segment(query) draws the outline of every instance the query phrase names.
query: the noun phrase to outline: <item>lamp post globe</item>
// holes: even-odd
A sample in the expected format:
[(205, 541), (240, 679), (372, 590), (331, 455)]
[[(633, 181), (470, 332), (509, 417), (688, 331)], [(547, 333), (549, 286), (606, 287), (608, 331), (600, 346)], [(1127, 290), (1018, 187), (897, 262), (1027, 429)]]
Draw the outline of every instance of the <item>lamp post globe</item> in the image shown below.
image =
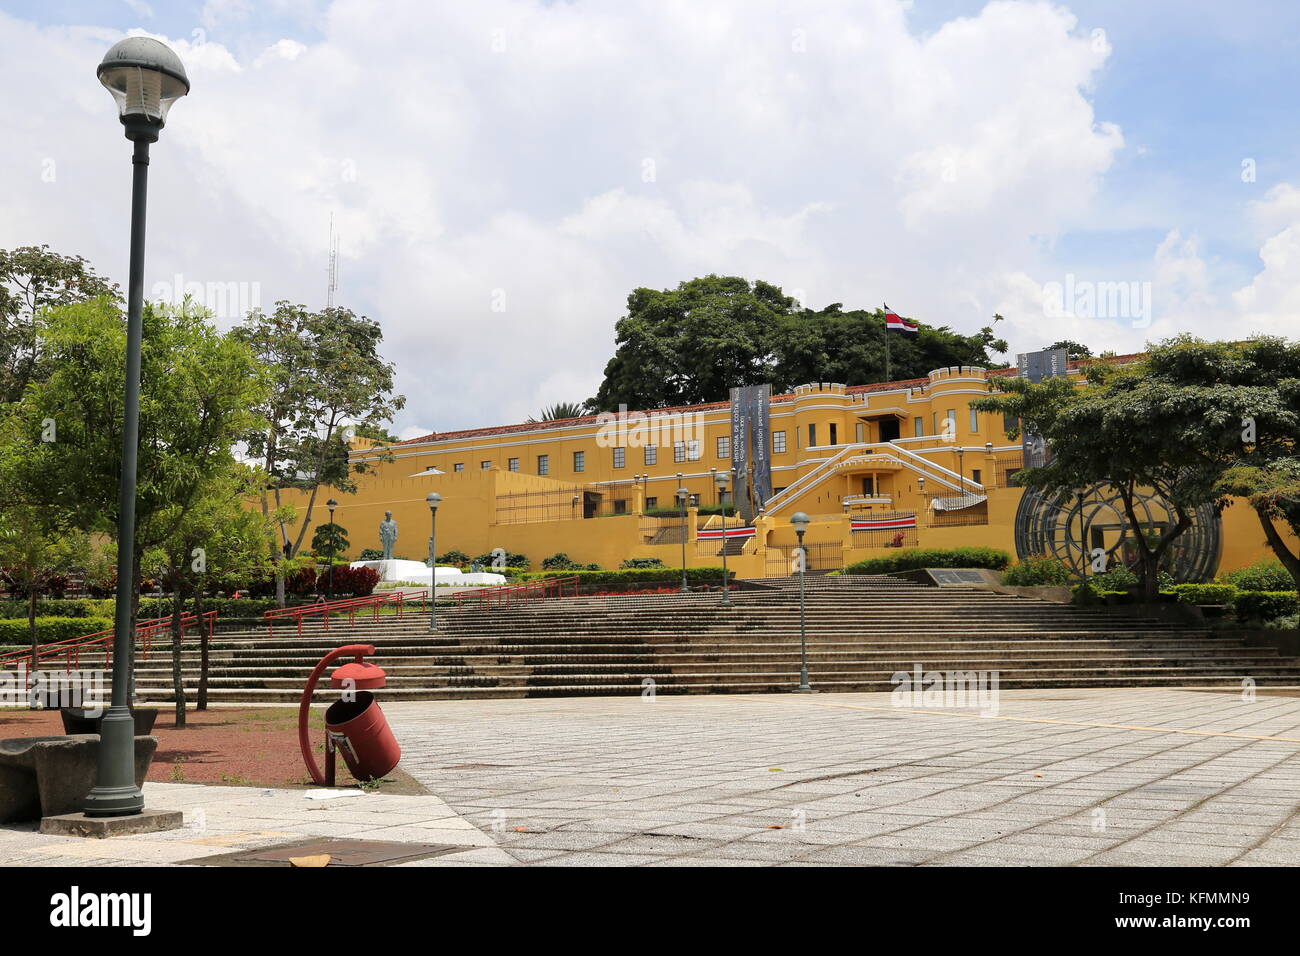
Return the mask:
[(336, 541), (334, 513), (338, 503), (335, 499), (331, 498), (327, 500), (326, 505), (329, 512), (330, 538), (329, 568), (328, 571), (328, 591), (331, 598), (333, 597), (333, 573), (335, 558), (335, 545)]
[(811, 518), (804, 512), (797, 512), (791, 516), (790, 521), (796, 532), (799, 550), (800, 612), (800, 633), (801, 659), (799, 692), (806, 693), (811, 692), (808, 676), (806, 649), (805, 590), (805, 574), (807, 559), (804, 537)]
[(681, 528), (682, 534), (681, 582), (680, 591), (685, 594), (689, 591), (686, 567), (687, 560), (686, 556), (687, 524), (687, 503), (689, 499), (689, 491), (684, 487), (679, 487), (676, 493), (682, 520)]
[(190, 92), (189, 82), (179, 57), (163, 43), (147, 37), (129, 37), (111, 47), (97, 69), (97, 77), (113, 96), (126, 137), (134, 143), (128, 281), (127, 328), (117, 542), (118, 554), (111, 703), (101, 723), (96, 782), (83, 805), (88, 816), (103, 817), (136, 814), (144, 808), (143, 795), (134, 781), (134, 719), (130, 710), (130, 689), (133, 683), (134, 625), (132, 589), (134, 573), (136, 481), (139, 437), (139, 409), (144, 261), (149, 145), (157, 140), (173, 102)]
[(729, 578), (727, 570), (727, 555), (729, 543), (727, 536), (727, 518), (725, 497), (728, 485), (728, 476), (726, 472), (716, 472), (714, 479), (722, 512), (721, 516), (722, 528), (722, 547), (721, 551), (722, 563), (722, 606), (730, 606), (729, 589)]
[(429, 540), (429, 552), (430, 584), (429, 591), (430, 619), (429, 632), (436, 632), (436, 514), (442, 499), (441, 495), (436, 492), (430, 492), (425, 499), (430, 511), (431, 519), (431, 532)]

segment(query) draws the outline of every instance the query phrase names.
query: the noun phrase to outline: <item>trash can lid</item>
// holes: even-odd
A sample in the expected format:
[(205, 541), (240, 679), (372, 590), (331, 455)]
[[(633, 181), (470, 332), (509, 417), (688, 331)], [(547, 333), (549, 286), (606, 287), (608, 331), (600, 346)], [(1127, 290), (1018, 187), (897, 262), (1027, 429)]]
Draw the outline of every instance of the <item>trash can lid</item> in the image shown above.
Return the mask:
[(386, 672), (378, 666), (359, 658), (335, 668), (331, 675), (331, 686), (335, 688), (343, 687), (345, 681), (352, 680), (354, 688), (367, 690), (382, 688), (386, 685)]

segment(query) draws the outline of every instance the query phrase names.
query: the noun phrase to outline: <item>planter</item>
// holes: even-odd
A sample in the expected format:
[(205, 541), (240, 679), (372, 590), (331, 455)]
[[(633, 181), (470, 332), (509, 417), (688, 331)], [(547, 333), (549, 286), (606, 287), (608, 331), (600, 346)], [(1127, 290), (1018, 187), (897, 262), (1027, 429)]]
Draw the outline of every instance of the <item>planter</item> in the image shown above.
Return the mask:
[[(90, 716), (90, 712), (84, 708), (62, 708), (60, 712), (65, 734), (70, 735), (100, 733), (100, 724), (107, 709), (101, 710), (97, 716)], [(157, 708), (138, 708), (131, 707), (130, 710), (135, 722), (135, 736), (150, 736), (159, 712)]]

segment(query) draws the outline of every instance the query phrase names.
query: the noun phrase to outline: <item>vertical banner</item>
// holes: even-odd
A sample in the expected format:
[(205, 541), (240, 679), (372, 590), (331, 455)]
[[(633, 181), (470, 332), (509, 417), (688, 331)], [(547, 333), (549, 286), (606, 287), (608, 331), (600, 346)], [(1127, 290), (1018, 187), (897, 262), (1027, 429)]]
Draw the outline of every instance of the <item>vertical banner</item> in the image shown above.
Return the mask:
[[(1017, 359), (1018, 374), (1033, 383), (1039, 383), (1045, 379), (1068, 375), (1068, 353), (1063, 348), (1018, 354)], [(1022, 433), (1022, 454), (1024, 467), (1042, 467), (1046, 462), (1046, 448), (1042, 437), (1026, 429)]]
[(748, 422), (742, 388), (730, 388), (731, 414), (732, 491), (734, 504), (746, 523), (752, 523), (754, 508), (748, 485)]
[(771, 384), (751, 387), (751, 437), (752, 445), (751, 456), (753, 463), (753, 484), (754, 496), (758, 506), (762, 506), (772, 495), (770, 420)]
[(771, 385), (764, 385), (731, 388), (732, 464), (734, 475), (734, 499), (738, 511), (747, 524), (752, 522), (760, 505), (772, 496), (770, 434), (770, 407)]

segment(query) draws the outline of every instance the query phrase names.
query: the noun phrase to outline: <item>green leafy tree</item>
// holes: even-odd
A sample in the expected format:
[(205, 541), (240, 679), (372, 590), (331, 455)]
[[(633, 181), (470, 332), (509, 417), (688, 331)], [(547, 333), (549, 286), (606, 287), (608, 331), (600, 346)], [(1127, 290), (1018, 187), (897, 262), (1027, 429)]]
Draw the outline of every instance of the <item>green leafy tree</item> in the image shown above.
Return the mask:
[[(268, 390), (266, 373), (246, 344), (210, 325), (206, 313), (187, 303), (176, 308), (148, 306), (144, 308), (135, 549), (130, 559), (137, 603), (142, 555), (169, 542), (193, 505), (204, 496), (216, 476), (228, 474), (235, 464), (233, 449), (239, 439), (260, 425), (257, 410)], [(126, 334), (123, 316), (110, 299), (102, 299), (47, 309), (40, 318), (40, 347), (49, 360), (49, 376), (31, 384), (4, 423), (4, 454), (10, 491), (17, 499), (40, 509), (52, 526), (116, 535)]]
[(347, 535), (347, 529), (336, 523), (326, 522), (316, 527), (311, 544), (311, 549), (318, 557), (327, 558), (333, 557), (337, 558), (345, 555), (350, 545)]
[(585, 407), (584, 403), (559, 402), (543, 408), (540, 418), (531, 417), (527, 419), (528, 423), (551, 421), (579, 417), (585, 414)]
[[(324, 485), (343, 493), (355, 492), (355, 476), (370, 467), (364, 460), (350, 460), (342, 429), (349, 424), (372, 435), (406, 403), (404, 397), (392, 395), (394, 367), (378, 354), (382, 333), (378, 323), (340, 307), (311, 312), (304, 306), (279, 301), (271, 315), (254, 310), (234, 332), (272, 372), (273, 388), (258, 410), (265, 424), (243, 435), (250, 457), (259, 463), (268, 479), (259, 497), (263, 515), (277, 532), (268, 543), (268, 556), (275, 569), (277, 601), (285, 602), (285, 561), (298, 555), (306, 538), (320, 488)], [(301, 490), (307, 500), (301, 512), (283, 500), (285, 489)]]
[(58, 559), (60, 543), (57, 535), (38, 510), (11, 499), (0, 514), (0, 563), (9, 578), (18, 588), (26, 593), (31, 649), (30, 670), (34, 674), (38, 668), (39, 639), (36, 624), (36, 609), (38, 597), (49, 578)]
[[(770, 382), (779, 393), (809, 381), (836, 381), (856, 384), (883, 381), (886, 375), (884, 314), (881, 310), (845, 311), (841, 303), (832, 304), (819, 311), (804, 309), (772, 283), (712, 275), (684, 282), (669, 290), (635, 289), (628, 297), (627, 314), (616, 323), (616, 347), (596, 396), (586, 403), (587, 410), (615, 410), (621, 403), (633, 408), (651, 408), (726, 400), (732, 386)], [(892, 336), (889, 344), (893, 378), (921, 377), (935, 367), (966, 364), (990, 365), (989, 350), (1005, 351), (1006, 343), (994, 337), (991, 325), (974, 336), (963, 336), (946, 328), (921, 324), (917, 336)]]
[(1085, 345), (1071, 340), (1061, 340), (1047, 346), (1047, 350), (1055, 350), (1062, 349), (1066, 350), (1068, 360), (1080, 360), (1092, 358), (1093, 354), (1090, 348)]
[(28, 383), (40, 374), (41, 355), (38, 316), (42, 309), (105, 296), (118, 299), (118, 286), (97, 275), (87, 261), (79, 256), (66, 256), (50, 251), (47, 245), (0, 249), (0, 401), (12, 402), (17, 400)]
[[(1228, 343), (1208, 343), (1188, 337), (1177, 337), (1152, 348), (1141, 362), (1121, 368), (1101, 362), (1088, 365), (1086, 387), (1078, 387), (1068, 378), (1053, 378), (1034, 385), (1022, 378), (990, 379), (990, 388), (1002, 394), (972, 402), (975, 409), (1009, 415), (1043, 438), (1051, 454), (1046, 466), (1019, 471), (1016, 482), (1057, 492), (1068, 492), (1100, 482), (1112, 489), (1121, 501), (1137, 555), (1142, 586), (1147, 599), (1156, 600), (1160, 564), (1175, 540), (1191, 526), (1193, 512), (1202, 505), (1226, 506), (1229, 492), (1223, 483), (1224, 475), (1239, 463), (1243, 451), (1241, 421), (1252, 417), (1268, 435), (1284, 427), (1293, 416), (1279, 390), (1224, 376), (1239, 359), (1239, 349)], [(1152, 490), (1167, 502), (1175, 519), (1168, 527), (1151, 527), (1142, 521), (1137, 508), (1139, 493)]]

